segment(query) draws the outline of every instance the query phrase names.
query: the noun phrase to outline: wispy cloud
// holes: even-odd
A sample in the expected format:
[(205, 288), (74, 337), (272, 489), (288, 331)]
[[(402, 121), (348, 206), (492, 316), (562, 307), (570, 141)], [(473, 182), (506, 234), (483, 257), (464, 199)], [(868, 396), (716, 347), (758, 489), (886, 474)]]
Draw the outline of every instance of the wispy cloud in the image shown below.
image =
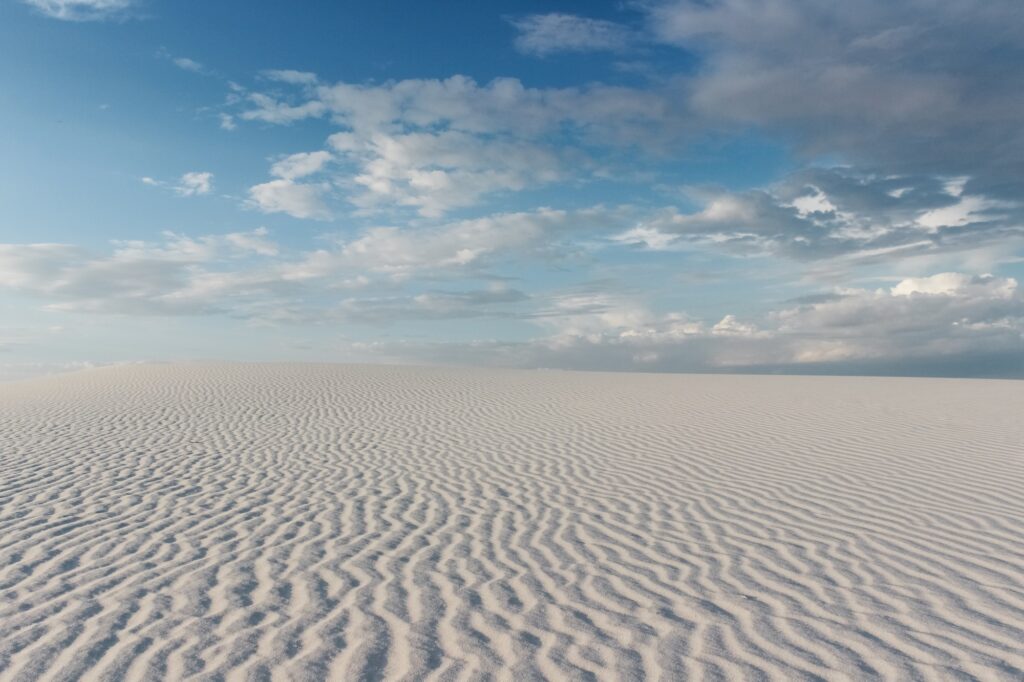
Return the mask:
[(209, 172), (192, 171), (184, 173), (177, 181), (167, 182), (147, 176), (141, 179), (143, 183), (152, 186), (170, 189), (180, 196), (187, 197), (210, 194), (213, 187), (213, 173)]
[(174, 65), (183, 70), (198, 73), (205, 73), (206, 70), (203, 64), (189, 58), (183, 57), (177, 57), (172, 59)]
[(286, 69), (274, 69), (272, 70), (265, 70), (260, 73), (265, 78), (274, 81), (295, 85), (313, 85), (317, 83), (318, 79), (315, 73)]
[(165, 47), (161, 46), (155, 52), (157, 58), (168, 62), (177, 68), (181, 70), (196, 74), (207, 76), (215, 75), (213, 71), (200, 62), (189, 57), (174, 54)]
[(515, 46), (521, 53), (542, 57), (557, 53), (571, 52), (622, 51), (635, 39), (633, 31), (622, 25), (609, 21), (558, 13), (536, 14), (510, 20), (519, 33), (515, 40)]
[(71, 21), (92, 21), (110, 19), (124, 16), (126, 12), (136, 5), (136, 0), (21, 0), (26, 4), (32, 6), (45, 15), (57, 19)]

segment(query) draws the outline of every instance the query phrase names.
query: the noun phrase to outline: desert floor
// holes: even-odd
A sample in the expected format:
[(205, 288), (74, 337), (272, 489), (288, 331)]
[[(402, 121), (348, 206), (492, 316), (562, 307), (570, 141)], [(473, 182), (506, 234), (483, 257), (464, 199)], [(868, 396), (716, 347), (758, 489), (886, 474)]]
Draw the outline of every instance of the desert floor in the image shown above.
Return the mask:
[(0, 384), (0, 679), (517, 679), (1024, 680), (1024, 382), (921, 379), (658, 375), (314, 365), (188, 364), (120, 367)]

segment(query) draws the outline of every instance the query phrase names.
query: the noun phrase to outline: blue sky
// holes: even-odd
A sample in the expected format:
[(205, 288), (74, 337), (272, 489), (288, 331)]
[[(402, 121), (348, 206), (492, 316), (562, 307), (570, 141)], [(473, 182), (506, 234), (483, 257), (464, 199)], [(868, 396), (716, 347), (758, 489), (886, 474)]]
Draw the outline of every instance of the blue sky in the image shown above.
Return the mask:
[(205, 359), (443, 363), (647, 371), (733, 371), (1024, 377), (1024, 212), (1020, 201), (1024, 159), (1024, 10), (1013, 0), (830, 3), (816, 0), (490, 3), (444, 2), (335, 3), (165, 2), (158, 0), (4, 0), (0, 2), (0, 127), (0, 377), (106, 362)]

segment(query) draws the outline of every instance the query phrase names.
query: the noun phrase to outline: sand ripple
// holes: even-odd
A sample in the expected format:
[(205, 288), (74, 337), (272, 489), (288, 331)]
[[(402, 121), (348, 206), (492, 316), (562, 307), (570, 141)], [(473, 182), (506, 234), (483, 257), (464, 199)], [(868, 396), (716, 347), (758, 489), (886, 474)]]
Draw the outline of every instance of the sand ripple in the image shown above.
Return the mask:
[(186, 365), (113, 368), (0, 386), (0, 678), (5, 680), (138, 679), (516, 679), (1024, 680), (1024, 504), (1024, 383), (933, 380), (674, 376), (281, 365)]

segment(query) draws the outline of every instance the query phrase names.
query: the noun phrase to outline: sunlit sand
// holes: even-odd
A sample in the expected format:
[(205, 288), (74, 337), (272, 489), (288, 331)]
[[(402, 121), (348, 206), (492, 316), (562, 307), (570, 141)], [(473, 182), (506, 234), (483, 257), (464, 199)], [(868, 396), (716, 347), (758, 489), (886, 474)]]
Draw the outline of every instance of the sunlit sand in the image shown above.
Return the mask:
[(194, 364), (113, 367), (0, 385), (0, 678), (7, 679), (503, 679), (945, 679), (1018, 680), (1024, 678), (1024, 383), (964, 380), (608, 374), (355, 366)]

